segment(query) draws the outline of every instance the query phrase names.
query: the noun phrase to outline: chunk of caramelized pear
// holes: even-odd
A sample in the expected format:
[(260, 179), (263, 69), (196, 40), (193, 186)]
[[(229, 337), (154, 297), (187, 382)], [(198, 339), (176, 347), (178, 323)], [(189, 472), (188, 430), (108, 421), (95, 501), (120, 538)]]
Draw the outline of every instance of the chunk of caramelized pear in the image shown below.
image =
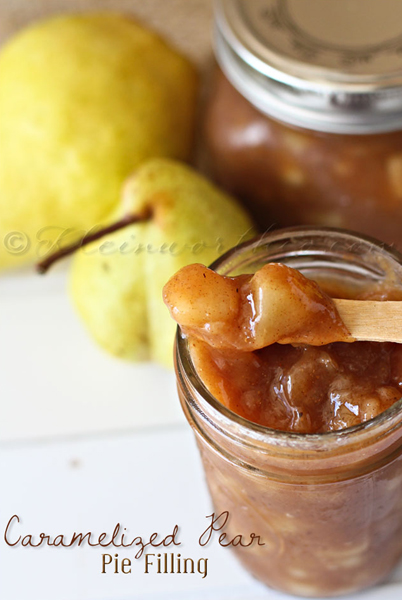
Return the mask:
[(279, 263), (269, 263), (252, 275), (242, 275), (234, 278), (222, 276), (200, 264), (186, 266), (173, 276), (164, 287), (163, 296), (172, 316), (187, 335), (194, 336), (215, 347), (246, 351), (257, 350), (274, 343), (287, 344), (306, 344), (318, 346), (338, 341), (352, 341), (350, 334), (340, 318), (331, 298), (326, 295), (315, 282), (308, 279), (296, 270)]

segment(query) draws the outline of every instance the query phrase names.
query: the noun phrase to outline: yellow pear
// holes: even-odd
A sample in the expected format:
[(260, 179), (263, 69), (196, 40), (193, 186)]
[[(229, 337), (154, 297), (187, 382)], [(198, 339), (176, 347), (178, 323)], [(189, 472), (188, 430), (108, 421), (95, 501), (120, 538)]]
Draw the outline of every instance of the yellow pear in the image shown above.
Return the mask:
[[(49, 246), (69, 228), (77, 229), (77, 235), (105, 219), (116, 204), (123, 181), (145, 159), (165, 156), (186, 160), (191, 150), (197, 87), (197, 75), (192, 65), (156, 35), (125, 16), (109, 13), (57, 16), (23, 30), (7, 43), (0, 53), (0, 268), (13, 266), (38, 259), (49, 250)], [(21, 233), (25, 246), (18, 238)]]
[(221, 254), (254, 234), (252, 224), (247, 214), (234, 199), (225, 194), (192, 169), (175, 161), (164, 159), (155, 159), (144, 164), (125, 185), (121, 206), (114, 216), (117, 221), (131, 215), (138, 215), (144, 222), (130, 225), (80, 249), (74, 258), (71, 275), (71, 291), (73, 300), (88, 329), (101, 346), (113, 354), (130, 360), (153, 359), (165, 365), (171, 365), (175, 325), (165, 308), (162, 296), (162, 288), (172, 274), (189, 263), (198, 262), (208, 265)]

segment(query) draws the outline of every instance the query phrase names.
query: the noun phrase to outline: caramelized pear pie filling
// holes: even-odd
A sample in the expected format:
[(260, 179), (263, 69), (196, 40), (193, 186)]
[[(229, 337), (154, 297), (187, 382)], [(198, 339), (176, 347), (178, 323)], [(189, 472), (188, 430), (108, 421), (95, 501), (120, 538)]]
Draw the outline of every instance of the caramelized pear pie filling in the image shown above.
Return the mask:
[[(172, 277), (164, 288), (164, 300), (188, 341), (193, 362), (201, 379), (211, 394), (232, 411), (251, 421), (274, 429), (304, 433), (318, 433), (350, 427), (371, 419), (388, 408), (402, 396), (402, 345), (392, 343), (356, 342), (345, 327), (330, 297), (314, 282), (308, 279), (298, 271), (279, 263), (269, 263), (252, 275), (225, 277), (199, 264), (189, 265)], [(371, 296), (365, 293), (364, 299), (378, 299), (378, 291)], [(379, 299), (387, 299), (383, 289)]]

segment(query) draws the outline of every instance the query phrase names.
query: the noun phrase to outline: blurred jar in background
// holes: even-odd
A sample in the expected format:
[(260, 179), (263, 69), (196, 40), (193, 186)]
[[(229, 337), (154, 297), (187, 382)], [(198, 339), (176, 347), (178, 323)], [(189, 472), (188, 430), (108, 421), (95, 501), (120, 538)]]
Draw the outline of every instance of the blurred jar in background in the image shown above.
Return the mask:
[(220, 184), (243, 199), (262, 230), (277, 225), (321, 225), (347, 228), (366, 233), (402, 248), (402, 5), (398, 0), (328, 0), (324, 3), (317, 0), (217, 0), (215, 19), (215, 51), (220, 67), (214, 76), (205, 112), (204, 133), (210, 171)]

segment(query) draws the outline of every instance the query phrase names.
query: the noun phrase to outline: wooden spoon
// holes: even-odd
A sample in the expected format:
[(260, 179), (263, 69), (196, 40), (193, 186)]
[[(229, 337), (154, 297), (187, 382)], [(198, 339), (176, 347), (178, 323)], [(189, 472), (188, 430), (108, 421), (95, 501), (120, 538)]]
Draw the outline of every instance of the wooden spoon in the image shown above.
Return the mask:
[(362, 341), (391, 342), (402, 343), (402, 301), (363, 301), (344, 299), (332, 299), (342, 320), (352, 336), (357, 340)]

